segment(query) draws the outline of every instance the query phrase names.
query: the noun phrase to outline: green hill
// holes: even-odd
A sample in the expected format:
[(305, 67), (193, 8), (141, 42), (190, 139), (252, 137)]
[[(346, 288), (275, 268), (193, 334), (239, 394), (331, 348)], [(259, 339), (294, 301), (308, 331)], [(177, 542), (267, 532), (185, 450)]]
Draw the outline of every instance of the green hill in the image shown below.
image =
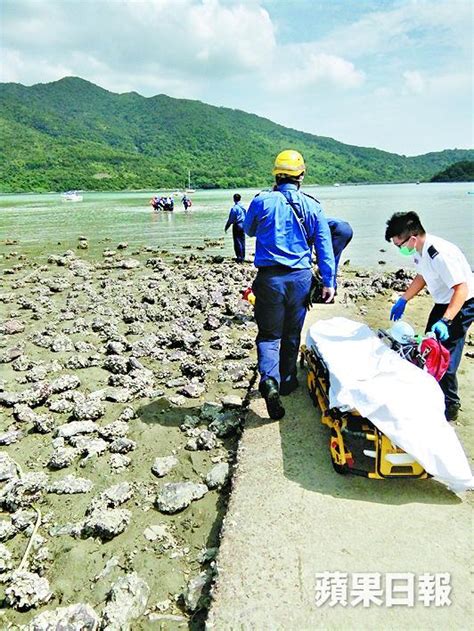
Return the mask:
[(431, 179), (432, 182), (470, 182), (474, 181), (474, 161), (463, 160), (465, 161), (457, 162), (446, 169), (434, 175)]
[(308, 166), (307, 182), (320, 184), (338, 182), (390, 182), (428, 180), (437, 172), (458, 161), (474, 158), (474, 151), (448, 150), (409, 158), (371, 148), (358, 147), (284, 127), (263, 118), (237, 110), (211, 106), (198, 101), (176, 99), (163, 95), (146, 98), (135, 93), (115, 94), (79, 78), (68, 77), (55, 82), (28, 87), (12, 83), (0, 85), (0, 192), (64, 190), (70, 189), (109, 190), (152, 188), (182, 188), (186, 183), (188, 168), (192, 173), (192, 186), (201, 188), (265, 186), (269, 184), (273, 157), (279, 150), (291, 147), (302, 151)]

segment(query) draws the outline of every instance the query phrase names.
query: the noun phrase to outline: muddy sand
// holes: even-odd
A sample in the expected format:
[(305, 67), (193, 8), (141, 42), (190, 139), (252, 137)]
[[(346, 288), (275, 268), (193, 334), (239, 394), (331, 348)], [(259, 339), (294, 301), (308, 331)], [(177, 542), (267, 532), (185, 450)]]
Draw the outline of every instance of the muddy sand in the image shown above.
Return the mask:
[[(100, 261), (90, 255), (81, 239), (82, 247), (33, 259), (22, 253), (21, 244), (3, 245), (1, 304), (0, 377), (0, 502), (3, 510), (0, 524), (1, 628), (52, 628), (67, 620), (85, 628), (195, 628), (203, 628), (219, 542), (219, 534), (226, 507), (239, 436), (255, 381), (255, 327), (251, 306), (240, 298), (241, 291), (250, 285), (255, 272), (251, 264), (239, 265), (220, 256), (175, 256), (143, 249), (131, 253), (125, 243), (106, 249)], [(404, 273), (367, 274), (344, 268), (338, 300), (374, 328), (389, 326), (387, 315), (396, 293), (407, 283)], [(456, 427), (467, 453), (472, 453), (471, 412), (474, 404), (472, 390), (472, 344), (470, 340), (459, 374), (464, 405)], [(407, 319), (421, 332), (431, 300), (424, 295), (407, 308)]]

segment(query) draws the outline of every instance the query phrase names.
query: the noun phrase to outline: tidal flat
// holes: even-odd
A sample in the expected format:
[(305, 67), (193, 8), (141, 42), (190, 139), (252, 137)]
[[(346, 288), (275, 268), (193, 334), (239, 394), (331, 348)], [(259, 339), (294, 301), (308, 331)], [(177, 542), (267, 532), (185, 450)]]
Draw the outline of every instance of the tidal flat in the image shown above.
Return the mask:
[[(177, 256), (148, 247), (131, 250), (126, 243), (109, 244), (100, 257), (90, 255), (87, 239), (81, 238), (68, 250), (57, 250), (38, 259), (22, 252), (21, 243), (5, 242), (2, 246), (1, 277), (0, 402), (0, 502), (3, 512), (0, 522), (1, 622), (2, 628), (47, 629), (66, 621), (89, 628), (193, 628), (203, 628), (240, 432), (256, 379), (255, 324), (251, 305), (241, 299), (241, 292), (251, 284), (256, 271), (250, 263), (242, 265), (220, 255), (184, 254)], [(402, 272), (379, 274), (343, 269), (340, 303), (359, 303), (361, 316), (385, 309), (395, 291), (401, 291), (409, 276)]]

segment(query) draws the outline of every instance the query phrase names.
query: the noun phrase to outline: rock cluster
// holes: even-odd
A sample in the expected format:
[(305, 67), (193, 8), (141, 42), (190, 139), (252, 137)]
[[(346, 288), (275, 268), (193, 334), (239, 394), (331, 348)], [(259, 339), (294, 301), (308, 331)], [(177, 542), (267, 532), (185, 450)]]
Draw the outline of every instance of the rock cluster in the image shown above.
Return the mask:
[[(77, 248), (49, 256), (45, 265), (25, 258), (21, 267), (10, 268), (0, 295), (0, 365), (0, 406), (3, 420), (0, 426), (0, 506), (10, 516), (0, 520), (0, 568), (5, 584), (5, 604), (21, 614), (48, 605), (35, 617), (13, 619), (31, 630), (58, 628), (111, 629), (132, 628), (136, 619), (164, 615), (178, 617), (197, 608), (202, 588), (210, 582), (212, 558), (195, 556), (192, 538), (210, 531), (216, 515), (193, 511), (208, 493), (218, 493), (226, 483), (243, 417), (243, 402), (255, 372), (253, 309), (241, 299), (241, 291), (252, 283), (253, 269), (218, 258), (199, 261), (194, 255), (169, 259), (135, 251), (130, 259), (124, 242), (98, 262), (81, 259)], [(159, 601), (150, 602), (150, 594), (163, 589), (154, 569), (163, 553), (183, 579), (172, 600), (164, 590)], [(104, 549), (102, 571), (87, 547), (91, 541)], [(207, 579), (188, 582), (187, 577), (199, 562)], [(24, 569), (15, 570), (31, 536), (33, 540)], [(74, 589), (62, 593), (72, 582), (77, 567), (85, 568)], [(82, 256), (89, 255), (89, 240), (77, 239)], [(151, 569), (143, 575), (134, 569), (135, 558), (148, 558), (136, 567)], [(204, 519), (209, 521), (205, 528), (187, 525)], [(184, 522), (174, 521), (174, 514), (185, 516)], [(87, 603), (105, 603), (100, 609)], [(139, 537), (147, 546), (137, 546)]]
[[(37, 630), (56, 628), (110, 629), (140, 628), (162, 619), (181, 620), (205, 605), (218, 541), (212, 524), (217, 518), (215, 493), (226, 493), (249, 388), (255, 377), (255, 325), (252, 306), (241, 300), (241, 291), (251, 285), (255, 273), (251, 266), (235, 264), (219, 256), (198, 259), (194, 254), (170, 258), (151, 248), (130, 253), (126, 243), (106, 243), (100, 261), (92, 259), (92, 240), (77, 237), (72, 250), (48, 255), (46, 263), (17, 255), (21, 263), (4, 270), (0, 302), (1, 423), (0, 428), (0, 506), (8, 514), (0, 522), (0, 571), (5, 584), (6, 622), (27, 623), (26, 629)], [(345, 274), (340, 283), (348, 300), (369, 300), (379, 293), (404, 290), (410, 276), (400, 270), (393, 274)], [(17, 570), (28, 540), (34, 536), (25, 567)], [(33, 617), (24, 613), (44, 605), (50, 608)], [(205, 549), (209, 535), (213, 537), (212, 550)]]

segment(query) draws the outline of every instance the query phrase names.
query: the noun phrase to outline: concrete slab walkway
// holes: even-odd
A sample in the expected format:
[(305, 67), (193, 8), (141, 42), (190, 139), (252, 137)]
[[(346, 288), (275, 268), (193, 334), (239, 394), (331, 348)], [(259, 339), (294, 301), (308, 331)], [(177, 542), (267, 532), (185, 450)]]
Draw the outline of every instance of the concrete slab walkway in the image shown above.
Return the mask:
[[(218, 561), (219, 573), (207, 625), (209, 629), (222, 630), (390, 629), (403, 630), (447, 629), (466, 630), (472, 626), (470, 578), (472, 507), (434, 481), (391, 480), (381, 481), (336, 474), (332, 468), (328, 447), (328, 429), (321, 425), (318, 411), (312, 404), (304, 385), (285, 400), (286, 417), (277, 423), (268, 419), (263, 401), (256, 397), (251, 403), (249, 417), (240, 443), (237, 468)], [(420, 575), (447, 573), (451, 589), (449, 606), (424, 605), (418, 598)], [(351, 600), (355, 597), (354, 580), (376, 581), (381, 580), (380, 604), (351, 606)], [(337, 603), (318, 606), (316, 599), (325, 593), (317, 574), (328, 573), (332, 585), (325, 591)], [(340, 315), (341, 307), (326, 308), (325, 316)], [(401, 578), (392, 581), (390, 573), (402, 573)], [(345, 607), (340, 601), (347, 590), (348, 601)], [(402, 604), (388, 606), (391, 596)], [(442, 597), (442, 588), (428, 592)], [(366, 578), (357, 579), (356, 573), (364, 573)], [(410, 592), (415, 600), (412, 607), (409, 602)]]

